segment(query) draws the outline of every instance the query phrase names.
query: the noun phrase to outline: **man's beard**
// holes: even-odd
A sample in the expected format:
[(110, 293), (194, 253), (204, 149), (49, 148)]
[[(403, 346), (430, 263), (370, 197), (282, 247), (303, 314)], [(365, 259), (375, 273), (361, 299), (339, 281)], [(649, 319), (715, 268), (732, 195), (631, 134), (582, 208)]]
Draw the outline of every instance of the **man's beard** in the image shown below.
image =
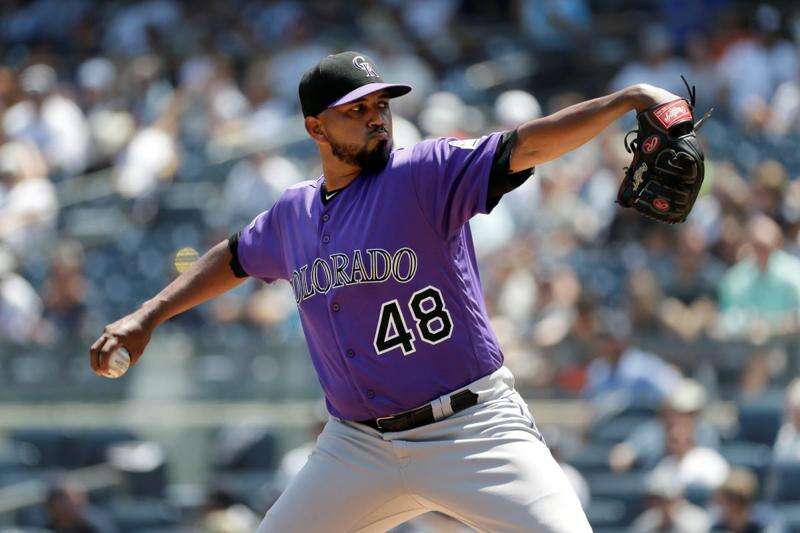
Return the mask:
[(388, 162), (392, 147), (392, 139), (381, 139), (372, 150), (368, 149), (367, 145), (360, 147), (358, 145), (346, 144), (340, 144), (329, 140), (333, 155), (343, 162), (357, 166), (361, 169), (363, 173), (371, 174), (379, 172), (385, 167)]

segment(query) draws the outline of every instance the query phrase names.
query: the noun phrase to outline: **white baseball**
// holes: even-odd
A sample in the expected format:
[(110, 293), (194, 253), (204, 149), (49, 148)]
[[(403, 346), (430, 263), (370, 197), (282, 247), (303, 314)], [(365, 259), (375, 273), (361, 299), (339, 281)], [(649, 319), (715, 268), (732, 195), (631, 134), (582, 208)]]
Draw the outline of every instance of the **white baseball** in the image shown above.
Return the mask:
[(130, 356), (128, 351), (123, 347), (121, 347), (110, 354), (108, 361), (108, 369), (102, 373), (104, 377), (115, 379), (123, 375), (128, 369), (130, 365)]

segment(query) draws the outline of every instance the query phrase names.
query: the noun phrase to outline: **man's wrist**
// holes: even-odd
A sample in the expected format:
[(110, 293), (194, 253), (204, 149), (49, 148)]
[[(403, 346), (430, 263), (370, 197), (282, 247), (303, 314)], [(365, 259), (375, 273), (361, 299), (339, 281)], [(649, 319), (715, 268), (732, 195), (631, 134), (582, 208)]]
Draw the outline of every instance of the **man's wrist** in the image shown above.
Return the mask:
[(681, 97), (661, 88), (643, 83), (630, 86), (622, 91), (626, 99), (630, 109), (637, 112), (641, 112), (667, 102), (682, 98)]
[(623, 98), (629, 110), (634, 111), (638, 113), (651, 106), (652, 102), (646, 95), (646, 87), (642, 84), (637, 84), (628, 87), (623, 90)]
[(150, 330), (155, 329), (163, 320), (163, 314), (162, 307), (157, 300), (153, 299), (154, 300), (149, 300), (143, 303), (137, 312), (144, 327)]

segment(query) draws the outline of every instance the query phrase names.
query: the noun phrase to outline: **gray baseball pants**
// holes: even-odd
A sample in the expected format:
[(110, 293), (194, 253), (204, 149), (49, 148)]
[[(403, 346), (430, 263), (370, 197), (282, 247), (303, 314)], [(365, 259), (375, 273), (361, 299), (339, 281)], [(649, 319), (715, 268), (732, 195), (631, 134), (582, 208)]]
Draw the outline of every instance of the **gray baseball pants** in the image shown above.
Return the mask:
[(266, 515), (257, 533), (305, 533), (372, 532), (385, 531), (426, 512), (435, 511), (448, 515), (479, 531), (495, 532), (518, 531), (572, 533), (591, 532), (590, 527), (578, 499), (563, 472), (546, 447), (526, 403), (513, 388), (513, 376), (507, 368), (503, 367), (465, 387), (478, 394), (478, 404), (455, 414), (450, 414), (448, 394), (432, 402), (436, 422), (406, 431), (381, 433), (364, 425), (331, 417), (319, 437), (316, 446), (307, 463)]

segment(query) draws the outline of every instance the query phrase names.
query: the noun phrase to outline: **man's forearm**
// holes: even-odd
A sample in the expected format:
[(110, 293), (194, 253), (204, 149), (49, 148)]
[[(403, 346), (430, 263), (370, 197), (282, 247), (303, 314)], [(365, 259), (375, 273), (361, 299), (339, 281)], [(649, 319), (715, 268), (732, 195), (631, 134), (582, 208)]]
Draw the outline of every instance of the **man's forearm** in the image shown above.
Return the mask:
[(144, 321), (154, 328), (170, 318), (219, 295), (241, 284), (246, 278), (237, 278), (230, 267), (231, 255), (227, 245), (227, 241), (223, 241), (213, 247), (159, 293), (141, 306), (140, 312)]
[(552, 160), (583, 145), (612, 123), (629, 111), (643, 109), (662, 100), (666, 101), (677, 97), (668, 92), (651, 86), (636, 85), (608, 95), (570, 106), (551, 115), (527, 122), (519, 126), (517, 143), (512, 154), (510, 169), (513, 172)]

